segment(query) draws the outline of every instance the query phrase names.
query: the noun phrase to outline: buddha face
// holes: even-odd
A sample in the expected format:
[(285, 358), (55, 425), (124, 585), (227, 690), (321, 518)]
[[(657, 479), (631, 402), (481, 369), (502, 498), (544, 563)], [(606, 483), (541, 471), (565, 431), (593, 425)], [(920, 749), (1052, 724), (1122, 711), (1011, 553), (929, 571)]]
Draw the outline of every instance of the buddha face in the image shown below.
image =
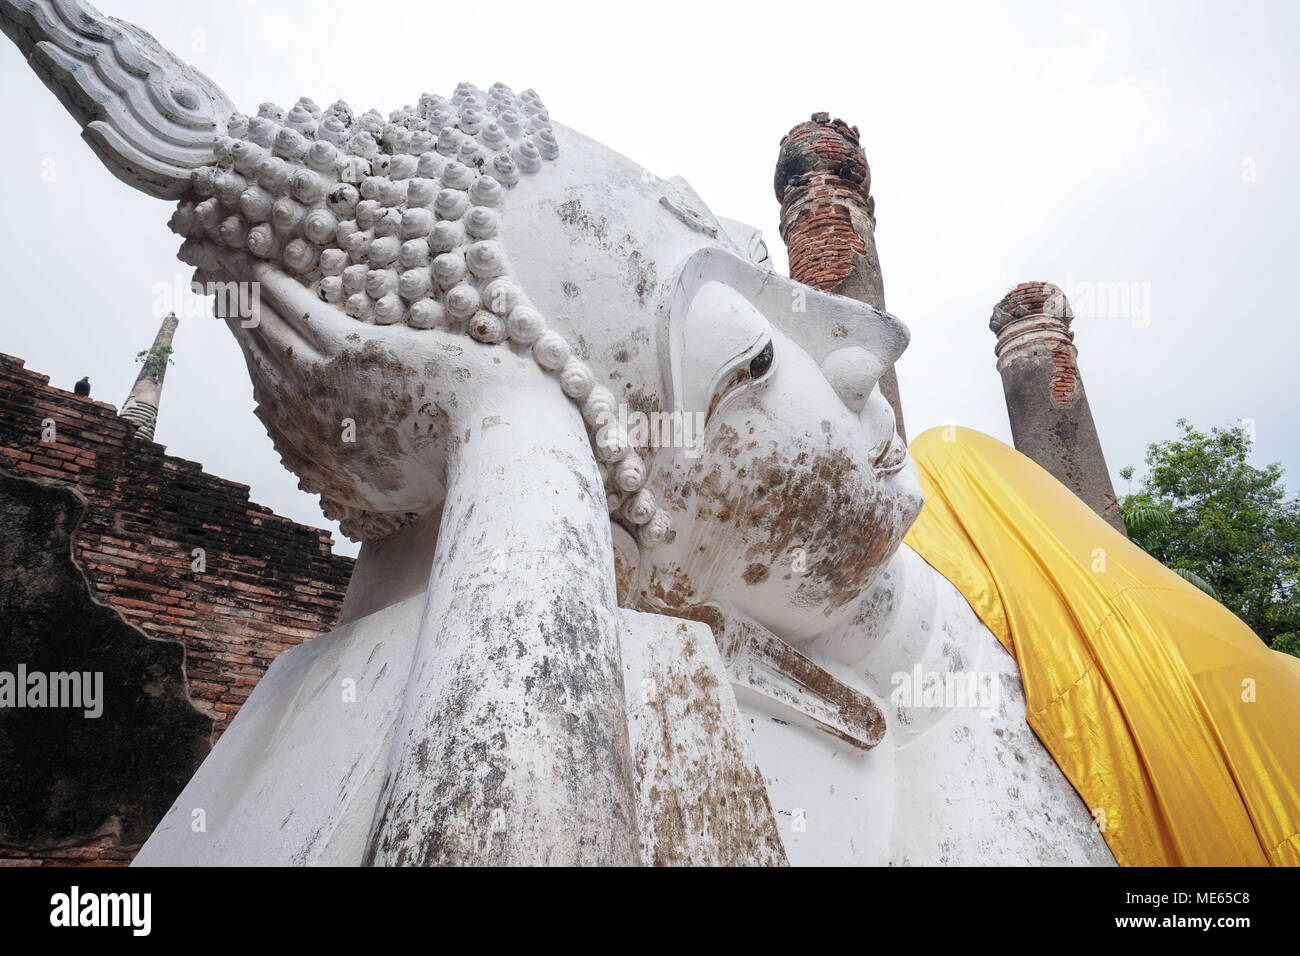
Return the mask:
[(919, 484), (877, 380), (907, 346), (907, 331), (895, 318), (855, 301), (820, 293), (769, 272), (756, 255), (753, 234), (716, 218), (683, 182), (662, 180), (597, 145), (566, 131), (561, 144), (582, 161), (556, 164), (559, 183), (520, 183), (532, 215), (528, 252), (506, 243), (524, 286), (549, 314), (567, 319), (567, 332), (618, 400), (623, 421), (641, 425), (650, 491), (673, 522), (665, 544), (640, 549), (622, 535), (621, 601), (650, 610), (684, 614), (706, 602), (734, 605), (787, 638), (811, 637), (850, 619), (861, 596), (890, 559), (922, 506)]
[(708, 401), (701, 444), (694, 458), (676, 451), (651, 482), (673, 517), (674, 539), (649, 554), (648, 571), (639, 575), (643, 600), (671, 607), (703, 601), (734, 605), (788, 639), (809, 638), (838, 625), (854, 613), (858, 600), (895, 552), (922, 504), (915, 471), (897, 434), (892, 410), (875, 385), (881, 359), (861, 346), (845, 346), (818, 363), (779, 315), (768, 317), (734, 288), (711, 281), (696, 296), (688, 322), (707, 322), (714, 329), (734, 321), (735, 342), (748, 341), (726, 365)]

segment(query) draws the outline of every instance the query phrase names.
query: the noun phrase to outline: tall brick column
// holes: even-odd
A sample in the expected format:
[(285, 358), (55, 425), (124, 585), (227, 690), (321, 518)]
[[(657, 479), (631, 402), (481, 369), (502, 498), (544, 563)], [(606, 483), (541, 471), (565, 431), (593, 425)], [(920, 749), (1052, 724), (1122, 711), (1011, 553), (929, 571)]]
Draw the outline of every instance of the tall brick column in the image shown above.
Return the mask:
[(1078, 368), (1071, 323), (1074, 317), (1063, 291), (1052, 283), (1028, 282), (1018, 285), (995, 306), (989, 327), (997, 336), (995, 352), (1002, 380), (1015, 447), (1061, 481), (1121, 533), (1125, 530), (1116, 504), (1114, 491)]
[(146, 353), (136, 381), (127, 399), (120, 410), (119, 415), (137, 426), (137, 435), (152, 441), (160, 402), (163, 383), (169, 360), (174, 333), (178, 325), (178, 318), (172, 313), (164, 318), (150, 350)]
[[(875, 220), (869, 167), (859, 141), (859, 130), (822, 112), (812, 114), (811, 120), (795, 126), (782, 140), (773, 186), (780, 205), (780, 233), (787, 247), (791, 278), (819, 289), (850, 297), (884, 310), (885, 304), (882, 275), (874, 237)], [(891, 367), (879, 378), (880, 391), (893, 407), (899, 435), (907, 441), (896, 374)]]

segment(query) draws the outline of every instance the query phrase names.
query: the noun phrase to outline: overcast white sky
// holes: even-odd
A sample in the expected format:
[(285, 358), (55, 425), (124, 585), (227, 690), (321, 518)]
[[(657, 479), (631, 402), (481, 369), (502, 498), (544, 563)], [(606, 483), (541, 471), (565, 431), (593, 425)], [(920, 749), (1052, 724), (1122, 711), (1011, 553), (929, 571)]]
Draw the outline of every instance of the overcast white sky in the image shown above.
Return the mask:
[[(603, 141), (661, 175), (683, 174), (717, 214), (758, 225), (784, 272), (771, 179), (780, 137), (819, 109), (859, 126), (872, 173), (887, 304), (914, 333), (898, 371), (909, 433), (953, 421), (1011, 441), (987, 318), (1004, 291), (1021, 280), (1055, 280), (1079, 301), (1113, 283), (1130, 283), (1151, 308), (1113, 315), (1103, 294), (1096, 314), (1075, 320), (1081, 368), (1112, 477), (1126, 464), (1140, 466), (1147, 442), (1172, 437), (1179, 416), (1205, 427), (1253, 418), (1258, 438), (1254, 463), (1282, 462), (1292, 489), (1300, 488), (1300, 405), (1293, 368), (1300, 336), (1287, 292), (1296, 271), (1300, 186), (1296, 181), (1299, 5), (1288, 3), (909, 3), (774, 4), (365, 3), (264, 0), (102, 0), (101, 11), (137, 23), (218, 82), (245, 113), (267, 99), (288, 106), (301, 95), (389, 112), (427, 91), (449, 95), (459, 80), (536, 88), (556, 120)], [(172, 206), (134, 192), (104, 171), (58, 103), (7, 42), (0, 50), (0, 79), (7, 133), (0, 166), (7, 188), (0, 252), (0, 347), (65, 388), (89, 374), (95, 398), (121, 404), (156, 330), (154, 286), (190, 278), (165, 223)], [(203, 316), (181, 320), (156, 435), (172, 454), (200, 461), (209, 472), (251, 485), (253, 499), (303, 523), (331, 527), (282, 466), (252, 408), (251, 390), (236, 344), (222, 324)], [(340, 552), (357, 550), (334, 529)]]

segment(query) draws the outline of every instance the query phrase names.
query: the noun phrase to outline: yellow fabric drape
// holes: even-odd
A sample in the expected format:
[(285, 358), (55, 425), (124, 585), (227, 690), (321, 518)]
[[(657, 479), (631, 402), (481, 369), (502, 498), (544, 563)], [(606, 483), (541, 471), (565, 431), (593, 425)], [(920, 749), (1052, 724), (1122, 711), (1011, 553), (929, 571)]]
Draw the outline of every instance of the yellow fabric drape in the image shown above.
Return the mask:
[(927, 430), (909, 446), (925, 492), (925, 507), (905, 541), (958, 589), (1019, 665), (1025, 689), (1027, 721), (1101, 825), (1108, 845), (1121, 865), (1300, 865), (1300, 660), (1269, 649), (1239, 618), (1129, 542), (1042, 468), (1005, 444), (968, 428)]

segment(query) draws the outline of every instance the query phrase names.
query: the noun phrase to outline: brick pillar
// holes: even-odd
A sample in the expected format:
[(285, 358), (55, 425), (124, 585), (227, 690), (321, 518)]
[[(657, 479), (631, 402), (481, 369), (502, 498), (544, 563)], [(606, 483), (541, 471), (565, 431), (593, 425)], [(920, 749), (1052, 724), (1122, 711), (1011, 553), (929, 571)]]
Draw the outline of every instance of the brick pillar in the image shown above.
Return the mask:
[(136, 425), (136, 434), (152, 441), (160, 402), (163, 383), (169, 361), (174, 333), (178, 325), (178, 318), (172, 313), (164, 318), (150, 350), (145, 354), (142, 366), (131, 392), (119, 412), (120, 416)]
[(1115, 503), (1115, 495), (1078, 368), (1071, 326), (1073, 316), (1067, 299), (1058, 286), (1043, 282), (1026, 282), (1015, 287), (994, 308), (989, 327), (997, 336), (995, 354), (1002, 379), (1015, 448), (1051, 473), (1123, 534), (1123, 522)]
[[(787, 246), (791, 278), (816, 288), (853, 298), (885, 310), (883, 283), (874, 237), (875, 220), (869, 167), (859, 141), (859, 130), (825, 113), (814, 113), (810, 121), (797, 125), (783, 138), (774, 181), (776, 197), (780, 203), (780, 233)], [(895, 370), (891, 366), (881, 377), (878, 385), (895, 412), (898, 434), (907, 441)]]

